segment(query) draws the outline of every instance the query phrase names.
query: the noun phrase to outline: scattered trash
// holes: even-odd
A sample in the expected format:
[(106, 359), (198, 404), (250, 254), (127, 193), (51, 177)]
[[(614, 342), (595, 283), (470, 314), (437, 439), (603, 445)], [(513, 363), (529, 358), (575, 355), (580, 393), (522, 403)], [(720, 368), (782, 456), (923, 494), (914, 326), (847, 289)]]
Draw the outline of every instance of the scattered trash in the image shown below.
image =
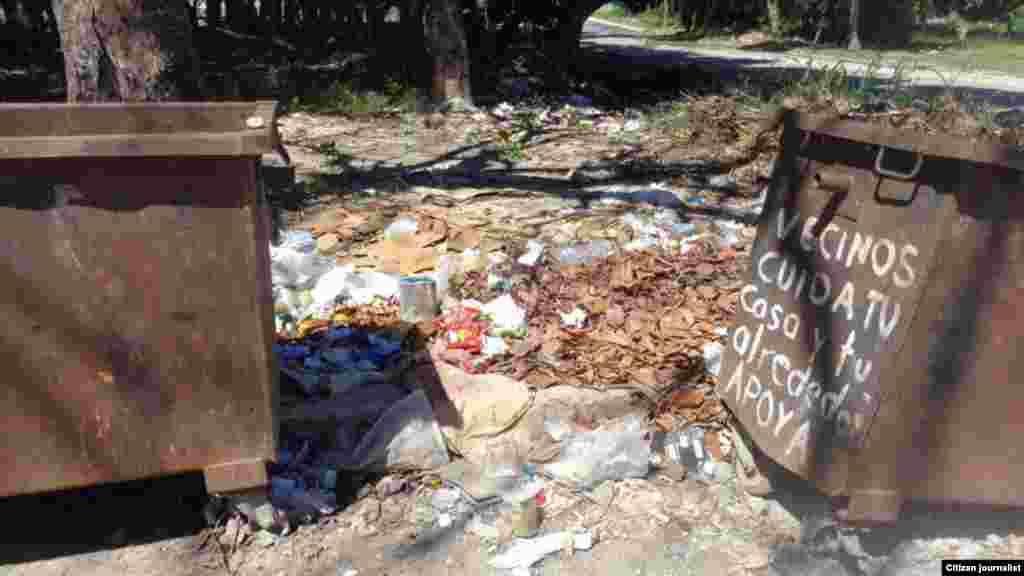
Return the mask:
[(708, 185), (712, 188), (719, 189), (724, 191), (735, 192), (738, 188), (738, 184), (735, 178), (727, 174), (721, 174), (717, 175), (714, 175), (708, 178)]
[(432, 321), (437, 315), (438, 304), (436, 283), (432, 278), (425, 276), (411, 276), (402, 278), (399, 283), (400, 319), (404, 322), (414, 323)]
[(622, 130), (625, 131), (630, 132), (638, 130), (642, 127), (641, 121), (637, 119), (631, 119), (626, 121), (622, 127)]
[(507, 102), (501, 102), (492, 110), (492, 114), (502, 119), (506, 119), (511, 118), (512, 114), (515, 112), (515, 108)]
[(458, 422), (442, 422), (441, 431), (453, 452), (461, 455), (478, 454), (489, 439), (499, 435), (512, 427), (529, 409), (531, 396), (528, 388), (523, 383), (499, 374), (469, 374), (458, 368), (439, 362), (435, 367), (444, 393), (458, 415)]
[(433, 492), (431, 496), (431, 504), (437, 511), (448, 511), (454, 509), (461, 498), (460, 492), (454, 489), (442, 488)]
[(587, 314), (586, 310), (578, 306), (568, 313), (560, 313), (562, 325), (569, 328), (578, 329), (583, 329), (587, 323)]
[[(573, 549), (577, 540), (575, 534), (571, 532), (558, 532), (531, 539), (519, 539), (512, 543), (505, 551), (489, 561), (490, 566), (502, 570), (520, 570), (529, 568), (545, 557), (556, 552), (566, 549)], [(580, 544), (588, 544), (587, 538), (580, 538)], [(588, 542), (592, 545), (592, 541)]]
[(488, 275), (488, 287), (497, 290), (507, 290), (511, 288), (511, 284), (508, 278), (503, 277), (493, 273)]
[(406, 480), (397, 476), (387, 476), (378, 481), (375, 490), (378, 498), (386, 498), (402, 492), (406, 488), (407, 484)]
[(540, 504), (543, 500), (543, 491), (544, 485), (542, 481), (534, 480), (520, 486), (515, 490), (504, 495), (503, 499), (512, 506), (512, 529), (513, 535), (519, 538), (532, 538), (540, 528), (541, 519), (540, 514)]
[(609, 423), (592, 431), (575, 432), (562, 439), (562, 452), (555, 461), (544, 466), (544, 471), (556, 478), (576, 485), (581, 488), (589, 488), (605, 481), (644, 477), (648, 473), (651, 459), (651, 449), (642, 420), (635, 414), (616, 422)]
[(588, 264), (595, 259), (608, 257), (614, 252), (614, 246), (612, 242), (608, 240), (593, 240), (593, 241), (566, 246), (560, 249), (557, 253), (557, 259), (560, 264), (565, 265), (581, 265)]
[(530, 239), (527, 243), (527, 251), (516, 261), (526, 266), (533, 266), (537, 264), (543, 253), (545, 247), (543, 243)]
[(480, 352), (484, 356), (499, 356), (508, 353), (509, 349), (507, 344), (503, 338), (490, 336), (484, 336)]
[(722, 244), (727, 247), (731, 247), (734, 246), (740, 242), (740, 238), (739, 234), (743, 227), (741, 224), (725, 220), (718, 220), (714, 222), (719, 231), (719, 236)]
[[(712, 441), (702, 426), (689, 426), (680, 431), (671, 431), (665, 434), (656, 444), (663, 443), (663, 449), (666, 457), (672, 461), (683, 466), (691, 476), (701, 480), (710, 481), (720, 480), (726, 475), (731, 474), (731, 466), (723, 462), (717, 462), (712, 456), (710, 447), (705, 448), (707, 442)], [(729, 471), (720, 470), (717, 464), (725, 464)], [(714, 434), (713, 441), (718, 442), (718, 435)]]
[(384, 238), (390, 240), (396, 240), (401, 237), (414, 234), (418, 231), (419, 223), (415, 218), (408, 216), (402, 216), (390, 224), (384, 231)]
[(710, 342), (703, 345), (702, 350), (706, 368), (709, 373), (717, 377), (719, 374), (721, 367), (723, 348), (722, 344), (715, 342)]
[(521, 337), (525, 335), (526, 325), (526, 311), (520, 307), (510, 295), (505, 294), (483, 306), (482, 312), (491, 318), (491, 333), (496, 336)]
[(359, 443), (351, 453), (332, 452), (328, 461), (339, 468), (353, 470), (430, 470), (449, 463), (447, 447), (433, 413), (430, 402), (422, 390), (416, 390), (388, 410), (361, 439)]

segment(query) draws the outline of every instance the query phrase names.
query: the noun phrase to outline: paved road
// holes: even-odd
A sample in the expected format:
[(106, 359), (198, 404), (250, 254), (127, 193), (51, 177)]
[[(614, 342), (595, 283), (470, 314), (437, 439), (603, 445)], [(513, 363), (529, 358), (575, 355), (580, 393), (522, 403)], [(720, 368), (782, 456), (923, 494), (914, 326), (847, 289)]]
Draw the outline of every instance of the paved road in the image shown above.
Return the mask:
[[(582, 40), (585, 45), (605, 48), (611, 53), (631, 59), (661, 62), (695, 63), (725, 70), (734, 70), (774, 72), (804, 70), (810, 64), (819, 69), (833, 68), (839, 61), (834, 59), (818, 58), (811, 62), (806, 58), (783, 53), (719, 48), (670, 45), (649, 41), (643, 30), (591, 17), (586, 23)], [(929, 95), (950, 87), (974, 99), (982, 99), (998, 106), (1024, 106), (1024, 77), (1016, 77), (995, 71), (918, 70), (904, 75), (909, 84), (921, 95)], [(844, 63), (851, 78), (862, 78), (868, 68), (864, 64)], [(878, 76), (885, 78), (893, 76), (894, 68), (890, 66), (878, 69)]]

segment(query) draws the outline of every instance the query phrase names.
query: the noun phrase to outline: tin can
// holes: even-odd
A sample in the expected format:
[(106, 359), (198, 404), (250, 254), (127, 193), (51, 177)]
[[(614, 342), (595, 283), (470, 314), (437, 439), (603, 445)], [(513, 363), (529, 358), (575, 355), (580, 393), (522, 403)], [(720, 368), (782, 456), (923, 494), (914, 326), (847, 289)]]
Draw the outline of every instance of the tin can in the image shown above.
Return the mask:
[(530, 497), (513, 504), (512, 519), (512, 530), (514, 535), (519, 538), (531, 538), (536, 534), (540, 526), (540, 509), (535, 497)]

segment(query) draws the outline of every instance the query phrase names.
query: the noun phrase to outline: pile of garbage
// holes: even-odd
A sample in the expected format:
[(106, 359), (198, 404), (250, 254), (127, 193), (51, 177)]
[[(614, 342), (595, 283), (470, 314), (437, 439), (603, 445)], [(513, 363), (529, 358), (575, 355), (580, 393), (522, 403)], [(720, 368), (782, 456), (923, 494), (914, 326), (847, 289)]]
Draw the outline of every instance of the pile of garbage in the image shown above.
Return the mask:
[[(350, 472), (399, 474), (409, 470), (436, 471), (438, 481), (422, 511), (423, 530), (447, 529), (462, 515), (472, 516), (471, 529), (494, 538), (494, 567), (525, 568), (558, 549), (591, 547), (599, 534), (585, 527), (546, 534), (539, 510), (558, 506), (558, 490), (592, 490), (608, 481), (646, 477), (653, 469), (710, 480), (728, 473), (732, 444), (726, 411), (712, 389), (725, 328), (734, 312), (751, 234), (748, 228), (711, 221), (683, 221), (670, 210), (620, 216), (625, 243), (601, 238), (558, 245), (537, 239), (492, 250), (472, 232), (426, 214), (412, 213), (395, 217), (372, 246), (348, 250), (342, 264), (322, 239), (332, 230), (290, 231), (271, 251), (277, 339), (274, 349), (281, 372), (282, 451), (271, 471), (272, 514), (262, 513), (266, 525), (299, 524), (336, 511), (342, 495), (337, 478)], [(583, 413), (583, 394), (598, 394), (603, 403), (614, 393), (632, 408), (606, 417)], [(651, 402), (643, 406), (630, 405), (631, 391), (641, 391)]]

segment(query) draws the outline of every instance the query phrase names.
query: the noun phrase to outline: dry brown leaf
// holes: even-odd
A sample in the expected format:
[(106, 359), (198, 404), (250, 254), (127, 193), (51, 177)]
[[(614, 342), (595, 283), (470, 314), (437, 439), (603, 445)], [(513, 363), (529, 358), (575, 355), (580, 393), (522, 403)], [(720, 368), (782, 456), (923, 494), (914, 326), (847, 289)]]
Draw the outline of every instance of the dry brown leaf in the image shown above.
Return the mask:
[(556, 376), (546, 371), (538, 370), (532, 370), (526, 377), (526, 381), (529, 386), (540, 389), (546, 388), (557, 384), (559, 380)]
[(672, 393), (668, 398), (667, 403), (674, 408), (679, 409), (691, 409), (700, 407), (704, 402), (706, 393), (703, 389), (685, 388), (687, 389), (678, 390)]
[(645, 367), (632, 371), (633, 379), (643, 385), (652, 388), (658, 388), (658, 384), (656, 372), (653, 368)]
[(718, 431), (711, 430), (704, 433), (704, 446), (708, 451), (713, 460), (718, 461), (722, 459), (722, 455), (721, 444)]
[(481, 233), (477, 229), (471, 228), (459, 228), (452, 231), (448, 239), (448, 249), (460, 252), (469, 249), (475, 249), (479, 247), (482, 237)]
[(605, 313), (605, 319), (610, 325), (618, 327), (623, 325), (625, 321), (625, 312), (621, 306), (615, 306), (609, 308)]

